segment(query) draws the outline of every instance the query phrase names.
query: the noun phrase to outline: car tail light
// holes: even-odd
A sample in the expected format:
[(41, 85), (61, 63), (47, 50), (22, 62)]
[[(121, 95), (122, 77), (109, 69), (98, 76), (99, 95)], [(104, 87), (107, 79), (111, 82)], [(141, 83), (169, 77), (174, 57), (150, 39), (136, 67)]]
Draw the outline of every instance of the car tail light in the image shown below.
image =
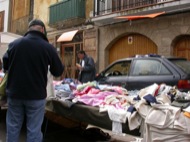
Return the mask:
[(178, 88), (181, 89), (190, 89), (190, 80), (179, 80), (178, 83)]

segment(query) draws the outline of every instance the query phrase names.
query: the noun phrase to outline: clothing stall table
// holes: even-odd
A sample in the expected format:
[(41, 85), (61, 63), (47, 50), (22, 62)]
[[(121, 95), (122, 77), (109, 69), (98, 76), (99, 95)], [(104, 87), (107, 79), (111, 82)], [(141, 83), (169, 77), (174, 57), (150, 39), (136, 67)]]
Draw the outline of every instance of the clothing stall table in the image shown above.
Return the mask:
[[(59, 100), (53, 99), (49, 99), (48, 101), (47, 99), (46, 110), (48, 112), (52, 112), (59, 116), (65, 117), (65, 118), (78, 121), (84, 123), (89, 124), (103, 128), (108, 130), (112, 130), (112, 122), (109, 117), (107, 112), (99, 112), (99, 108), (98, 107), (88, 106), (84, 104), (79, 103), (73, 104), (70, 106), (67, 104), (71, 102), (64, 102)], [(137, 129), (130, 131), (128, 126), (127, 122), (124, 124), (122, 124), (123, 133), (130, 134), (135, 136), (139, 136), (139, 130)]]
[[(174, 105), (174, 107), (171, 102), (171, 98), (175, 97), (176, 101), (178, 97), (189, 97), (190, 93), (181, 92), (174, 87), (163, 84), (160, 85), (156, 84), (151, 85), (138, 91), (138, 96), (132, 96), (127, 97), (127, 102), (132, 101), (129, 103), (134, 105), (128, 107), (126, 114), (128, 119), (122, 123), (122, 133), (131, 134), (129, 135), (139, 136), (141, 130), (141, 137), (143, 137), (143, 140), (147, 142), (151, 141), (153, 142), (160, 141), (167, 142), (179, 141), (190, 142), (190, 128), (188, 127), (190, 123), (190, 117), (184, 114), (184, 112), (190, 114), (190, 105), (186, 110)], [(80, 96), (80, 101), (64, 101), (60, 99), (53, 98), (51, 99), (47, 99), (46, 111), (53, 112), (57, 115), (70, 119), (100, 127), (106, 129), (111, 130), (114, 123), (110, 117), (110, 112), (105, 111), (101, 112), (99, 107), (84, 104)], [(112, 91), (111, 94), (107, 94), (110, 100), (110, 96), (114, 96)], [(113, 115), (119, 118), (118, 115)], [(129, 110), (135, 110), (133, 111), (128, 111)], [(86, 99), (84, 95), (84, 100)], [(130, 98), (134, 98), (131, 100)]]

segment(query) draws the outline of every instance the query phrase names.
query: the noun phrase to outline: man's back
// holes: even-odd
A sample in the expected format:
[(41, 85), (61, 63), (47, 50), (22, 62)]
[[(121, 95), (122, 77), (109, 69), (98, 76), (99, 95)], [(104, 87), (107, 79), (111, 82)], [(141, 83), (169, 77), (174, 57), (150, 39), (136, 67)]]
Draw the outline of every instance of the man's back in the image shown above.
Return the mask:
[[(37, 31), (30, 31), (24, 37), (14, 41), (14, 42), (10, 43), (8, 51), (8, 64), (9, 68), (8, 70), (9, 74), (7, 86), (7, 95), (11, 97), (22, 99), (44, 99), (46, 96), (47, 74), (48, 70), (48, 66), (50, 66), (50, 72), (55, 76), (59, 76), (62, 74), (63, 70), (63, 66), (59, 59), (55, 50), (45, 39), (42, 33), (41, 33)], [(5, 59), (6, 61), (6, 56)]]
[(19, 141), (20, 129), (22, 126), (24, 119), (26, 119), (27, 136), (26, 141), (29, 142), (43, 142), (43, 135), (41, 131), (41, 126), (43, 122), (45, 109), (47, 92), (46, 93), (47, 79), (48, 68), (53, 76), (61, 76), (64, 68), (62, 63), (54, 47), (49, 44), (46, 36), (46, 32), (45, 25), (42, 21), (38, 19), (34, 19), (29, 23), (28, 28), (28, 32), (21, 38), (9, 44), (8, 49), (3, 58), (3, 68), (7, 71), (8, 75), (7, 86), (6, 85), (7, 102), (8, 106), (6, 123), (7, 125), (7, 142)]

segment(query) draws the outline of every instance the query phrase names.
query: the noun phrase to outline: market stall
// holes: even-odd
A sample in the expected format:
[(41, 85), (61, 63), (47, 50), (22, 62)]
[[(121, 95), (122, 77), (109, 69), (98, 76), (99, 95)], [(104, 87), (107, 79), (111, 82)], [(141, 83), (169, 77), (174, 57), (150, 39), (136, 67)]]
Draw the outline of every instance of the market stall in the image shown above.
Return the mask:
[[(143, 89), (130, 92), (121, 87), (117, 86), (100, 85), (95, 82), (91, 82), (86, 84), (75, 84), (74, 81), (69, 80), (54, 83), (55, 92), (54, 96), (48, 96), (46, 110), (50, 112), (53, 112), (66, 118), (68, 118), (89, 124), (101, 127), (106, 129), (111, 130), (116, 133), (124, 133), (131, 134), (137, 136), (141, 135), (146, 142), (151, 141), (151, 142), (156, 141), (184, 141), (182, 142), (190, 141), (190, 128), (188, 127), (190, 124), (190, 107), (188, 103), (190, 97), (189, 93), (181, 92), (174, 87), (163, 84), (159, 85), (158, 84), (154, 84)], [(178, 99), (179, 100), (183, 100), (184, 103), (179, 103)]]
[[(100, 106), (101, 101), (97, 102), (96, 104), (90, 105), (86, 104), (81, 101), (77, 100), (77, 99), (76, 95), (75, 98), (73, 92), (77, 93), (74, 86), (73, 87), (72, 85), (73, 89), (70, 89), (69, 85), (67, 83), (65, 84), (59, 84), (60, 82), (58, 84), (60, 85), (55, 85), (57, 82), (54, 85), (55, 89), (57, 89), (55, 94), (53, 96), (51, 95), (47, 98), (47, 102), (46, 109), (49, 112), (53, 112), (64, 117), (64, 118), (74, 120), (77, 122), (82, 122), (87, 124), (91, 124), (97, 126), (110, 130), (112, 130), (112, 123), (106, 110), (100, 110)], [(138, 128), (134, 130), (131, 130), (130, 131), (126, 120), (126, 122), (122, 124), (122, 131), (125, 133), (135, 135), (140, 135), (139, 130)], [(83, 86), (81, 84), (81, 90), (85, 90), (83, 89), (86, 88), (90, 87), (89, 89), (95, 85), (94, 83), (90, 83)], [(99, 99), (97, 98), (95, 99), (93, 95), (92, 98), (95, 102)], [(105, 94), (109, 96), (109, 91), (107, 90)], [(78, 91), (78, 93), (79, 93), (83, 91)], [(48, 91), (52, 92), (51, 90)]]

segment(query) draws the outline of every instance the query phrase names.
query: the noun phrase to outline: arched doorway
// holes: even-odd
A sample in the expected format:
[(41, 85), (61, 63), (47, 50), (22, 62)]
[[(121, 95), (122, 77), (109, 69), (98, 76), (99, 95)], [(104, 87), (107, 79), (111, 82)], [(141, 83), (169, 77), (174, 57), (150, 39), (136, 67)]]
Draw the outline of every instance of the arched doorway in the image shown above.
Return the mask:
[(61, 44), (61, 54), (62, 62), (63, 62), (65, 67), (64, 72), (62, 77), (65, 78), (75, 78), (79, 77), (77, 75), (76, 64), (77, 63), (79, 62), (77, 57), (77, 53), (78, 51), (83, 49), (83, 32), (80, 32), (78, 33), (74, 36), (72, 41), (70, 42), (65, 42)]
[(176, 38), (173, 43), (173, 54), (174, 56), (188, 58), (186, 59), (190, 60), (190, 35), (183, 35), (176, 37)]
[(118, 59), (133, 56), (137, 54), (157, 54), (157, 47), (155, 43), (145, 36), (144, 36), (140, 34), (130, 34), (128, 35), (123, 37), (116, 41), (110, 49), (109, 52), (109, 63), (110, 63)]

